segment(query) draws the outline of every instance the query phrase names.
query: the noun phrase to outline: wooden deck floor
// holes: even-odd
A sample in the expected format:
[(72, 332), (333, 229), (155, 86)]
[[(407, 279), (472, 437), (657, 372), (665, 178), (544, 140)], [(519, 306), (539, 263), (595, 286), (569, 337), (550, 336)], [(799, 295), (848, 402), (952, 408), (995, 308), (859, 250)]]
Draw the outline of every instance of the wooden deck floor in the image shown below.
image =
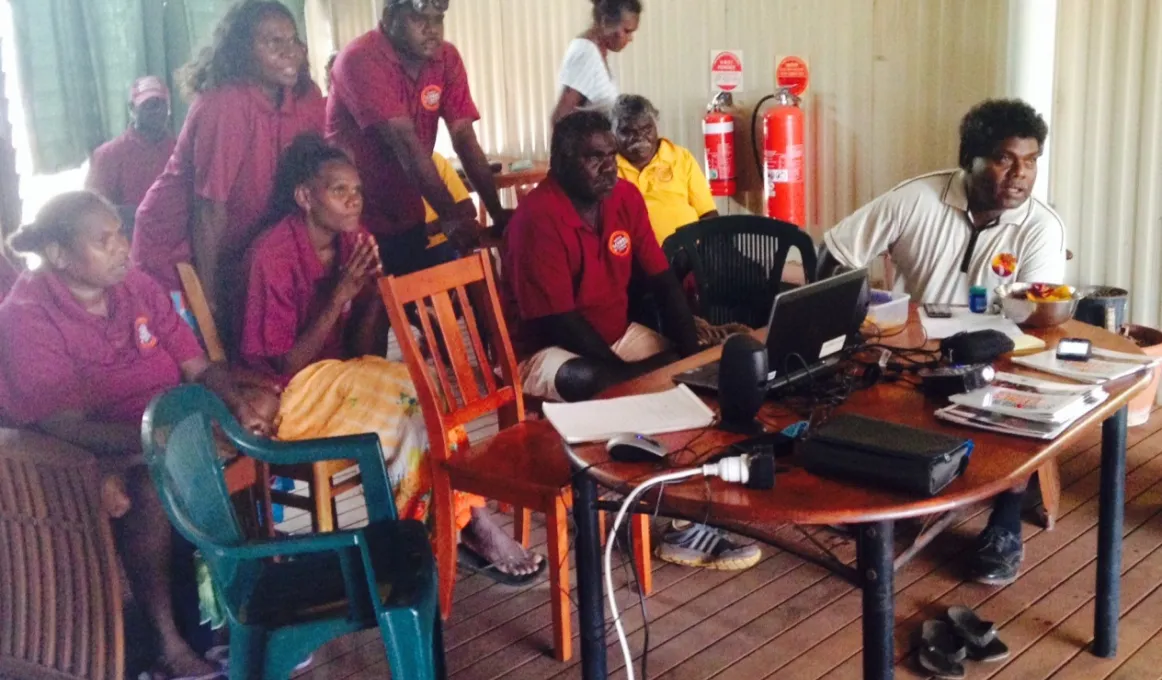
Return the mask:
[[(968, 678), (1037, 679), (1162, 678), (1162, 469), (1162, 411), (1156, 411), (1148, 424), (1130, 430), (1119, 653), (1115, 660), (1098, 659), (1085, 650), (1091, 638), (1098, 507), (1099, 433), (1095, 432), (1061, 458), (1063, 491), (1061, 515), (1055, 531), (1047, 532), (1028, 522), (1025, 526), (1026, 556), (1020, 580), (1006, 588), (992, 588), (964, 581), (962, 565), (976, 533), (983, 527), (987, 513), (982, 507), (970, 512), (896, 575), (897, 678), (922, 678), (909, 652), (913, 635), (924, 619), (939, 616), (948, 605), (966, 604), (997, 623), (1013, 655), (1002, 663), (969, 665)], [(649, 619), (648, 677), (697, 680), (708, 678), (851, 679), (861, 678), (860, 593), (826, 571), (784, 552), (766, 548), (763, 562), (748, 571), (724, 573), (655, 563), (653, 595), (646, 600)], [(497, 585), (482, 576), (462, 574), (445, 632), (450, 677), (460, 680), (579, 678), (579, 658), (563, 665), (552, 659), (546, 583), (523, 590)], [(313, 666), (298, 676), (304, 680), (384, 678), (389, 675), (378, 633), (373, 631), (344, 638), (318, 651)], [(633, 648), (640, 654), (644, 633), (636, 596), (618, 570), (618, 598)], [(615, 637), (609, 637), (610, 677), (625, 677)], [(853, 562), (854, 546), (827, 533), (838, 555)], [(360, 497), (348, 499), (347, 522), (359, 521)], [(534, 532), (534, 542), (544, 542), (544, 529)]]

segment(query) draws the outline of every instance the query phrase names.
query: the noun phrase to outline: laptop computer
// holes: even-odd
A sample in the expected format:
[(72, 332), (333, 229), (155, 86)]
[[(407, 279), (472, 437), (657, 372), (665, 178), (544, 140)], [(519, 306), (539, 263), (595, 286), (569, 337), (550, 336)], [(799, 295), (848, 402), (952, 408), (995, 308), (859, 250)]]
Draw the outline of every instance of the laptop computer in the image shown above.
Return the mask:
[[(768, 324), (766, 345), (768, 360), (768, 392), (787, 388), (804, 380), (816, 378), (837, 366), (843, 351), (859, 341), (859, 328), (866, 314), (868, 302), (868, 269), (862, 268), (778, 294), (773, 302)], [(673, 381), (692, 387), (717, 392), (720, 362), (716, 361), (674, 376)]]

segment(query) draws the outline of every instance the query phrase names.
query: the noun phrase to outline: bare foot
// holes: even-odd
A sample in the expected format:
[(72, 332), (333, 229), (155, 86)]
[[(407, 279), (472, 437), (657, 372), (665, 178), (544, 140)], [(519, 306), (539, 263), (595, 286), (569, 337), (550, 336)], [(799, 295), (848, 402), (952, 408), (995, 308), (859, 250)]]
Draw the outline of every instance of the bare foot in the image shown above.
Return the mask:
[(197, 678), (213, 675), (220, 672), (219, 668), (199, 656), (183, 642), (179, 644), (172, 645), (173, 649), (165, 649), (157, 661), (157, 666), (170, 678)]
[(124, 479), (120, 474), (113, 474), (105, 477), (102, 482), (100, 500), (102, 508), (110, 518), (119, 519), (129, 512), (132, 504), (127, 492)]
[(539, 570), (544, 557), (526, 550), (494, 522), (485, 508), (472, 508), (472, 520), (461, 533), (461, 540), (466, 546), (492, 565), (499, 572), (513, 576), (523, 576), (535, 573)]

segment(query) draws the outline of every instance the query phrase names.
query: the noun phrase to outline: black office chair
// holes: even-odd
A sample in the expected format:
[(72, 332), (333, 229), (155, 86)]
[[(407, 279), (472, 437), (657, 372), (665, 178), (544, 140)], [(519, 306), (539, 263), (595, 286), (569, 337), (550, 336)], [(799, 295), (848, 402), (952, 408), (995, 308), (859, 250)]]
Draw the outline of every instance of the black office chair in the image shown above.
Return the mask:
[(761, 216), (733, 215), (700, 221), (681, 228), (664, 241), (662, 248), (679, 278), (692, 274), (697, 288), (698, 302), (694, 311), (712, 324), (742, 323), (752, 327), (765, 327), (768, 322), (772, 301), (778, 293), (794, 285), (782, 283), (783, 270), (791, 249), (798, 250), (807, 282), (815, 282), (817, 265), (815, 245), (809, 235), (793, 224)]

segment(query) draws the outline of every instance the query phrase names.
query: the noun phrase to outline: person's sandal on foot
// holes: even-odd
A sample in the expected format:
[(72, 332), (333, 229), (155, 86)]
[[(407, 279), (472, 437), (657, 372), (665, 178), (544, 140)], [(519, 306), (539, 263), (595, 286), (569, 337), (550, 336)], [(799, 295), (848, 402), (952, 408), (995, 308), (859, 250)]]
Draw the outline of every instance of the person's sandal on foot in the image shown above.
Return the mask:
[(972, 579), (980, 583), (991, 585), (1007, 585), (1017, 580), (1024, 551), (1021, 535), (997, 526), (989, 526), (978, 536), (976, 550), (970, 570)]
[(720, 570), (742, 570), (752, 567), (760, 561), (762, 556), (761, 549), (756, 545), (740, 545), (728, 539), (721, 530), (701, 524), (695, 524), (684, 521), (675, 521), (663, 536), (655, 553), (658, 558), (664, 561), (691, 567), (699, 567)]
[(967, 651), (964, 644), (955, 634), (950, 626), (943, 621), (934, 620), (923, 621), (920, 633), (920, 644), (917, 655), (920, 666), (938, 677), (953, 680), (960, 680), (966, 677), (965, 667), (961, 662), (966, 658)]
[(965, 642), (968, 659), (981, 662), (995, 662), (1007, 658), (1010, 652), (1006, 644), (999, 639), (997, 628), (993, 622), (983, 620), (967, 606), (950, 606), (946, 614), (954, 633)]
[(504, 585), (515, 586), (523, 586), (532, 584), (544, 573), (547, 567), (547, 560), (539, 554), (533, 554), (536, 561), (535, 570), (524, 574), (511, 573), (500, 565), (490, 561), (468, 546), (461, 543), (458, 547), (458, 563), (473, 572), (484, 575)]

